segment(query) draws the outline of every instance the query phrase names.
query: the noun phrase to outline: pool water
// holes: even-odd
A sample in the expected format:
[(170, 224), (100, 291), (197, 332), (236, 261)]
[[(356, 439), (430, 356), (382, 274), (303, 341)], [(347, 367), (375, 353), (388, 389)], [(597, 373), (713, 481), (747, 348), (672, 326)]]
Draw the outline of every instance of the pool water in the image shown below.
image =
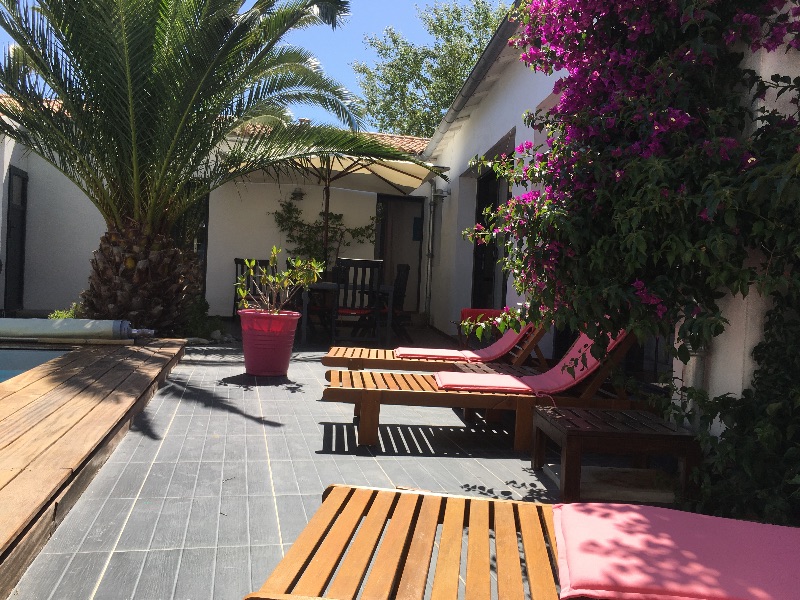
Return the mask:
[(0, 381), (4, 381), (31, 369), (61, 355), (65, 354), (66, 350), (13, 349), (0, 349)]

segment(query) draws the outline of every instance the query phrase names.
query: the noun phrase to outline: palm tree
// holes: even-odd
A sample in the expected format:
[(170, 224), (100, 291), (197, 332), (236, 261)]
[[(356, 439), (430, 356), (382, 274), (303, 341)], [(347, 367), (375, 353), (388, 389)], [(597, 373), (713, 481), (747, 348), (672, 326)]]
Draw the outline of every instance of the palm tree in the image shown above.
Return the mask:
[[(169, 235), (176, 223), (211, 190), (256, 170), (266, 170), (280, 177), (300, 156), (342, 154), (397, 158), (406, 156), (354, 131), (360, 126), (348, 92), (323, 74), (316, 60), (305, 50), (281, 43), (288, 32), (320, 24), (336, 27), (349, 8), (348, 0), (257, 0), (246, 10), (241, 0), (39, 0), (29, 4), (14, 0), (0, 0), (0, 24), (15, 42), (0, 65), (0, 87), (8, 96), (0, 100), (0, 132), (23, 144), (59, 169), (86, 194), (104, 217), (108, 229), (92, 259), (89, 287), (82, 295), (84, 313), (94, 318), (128, 319), (135, 325), (170, 331), (180, 320), (182, 311), (194, 292), (191, 256), (180, 249)], [(352, 130), (293, 122), (286, 106), (294, 103), (309, 103), (327, 108)]]

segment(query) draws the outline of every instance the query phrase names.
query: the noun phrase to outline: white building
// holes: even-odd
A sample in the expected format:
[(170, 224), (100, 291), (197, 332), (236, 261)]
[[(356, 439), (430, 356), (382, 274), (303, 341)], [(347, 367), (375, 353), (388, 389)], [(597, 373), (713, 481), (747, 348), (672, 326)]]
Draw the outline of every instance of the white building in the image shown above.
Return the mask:
[[(509, 192), (505, 183), (469, 165), (472, 157), (510, 153), (521, 141), (537, 138), (521, 121), (525, 110), (549, 107), (555, 100), (551, 93), (555, 78), (528, 70), (506, 42), (516, 27), (506, 20), (487, 47), (431, 141), (387, 135), (386, 140), (448, 170), (449, 183), (440, 180), (424, 184), (407, 196), (384, 196), (364, 188), (355, 191), (333, 186), (330, 210), (344, 214), (347, 226), (365, 225), (376, 214), (380, 203), (386, 216), (378, 244), (347, 248), (343, 255), (354, 257), (382, 257), (387, 261), (386, 280), (390, 280), (396, 264), (408, 263), (412, 268), (405, 309), (426, 313), (430, 325), (452, 336), (461, 307), (498, 308), (518, 302), (510, 282), (504, 280), (493, 257), (462, 238), (462, 231), (475, 224), (483, 207), (505, 201)], [(0, 307), (10, 312), (38, 315), (69, 306), (86, 286), (90, 258), (106, 226), (97, 211), (75, 186), (43, 160), (6, 139), (0, 145), (3, 184), (0, 199), (0, 261)], [(271, 213), (299, 187), (293, 180), (277, 183), (253, 176), (250, 180), (224, 186), (210, 194), (208, 224), (206, 294), (212, 315), (231, 316), (233, 303), (234, 257), (265, 258), (273, 245), (287, 247)], [(753, 367), (751, 350), (760, 339), (766, 302), (753, 293), (746, 300), (732, 299), (724, 307), (731, 325), (711, 349), (701, 379), (712, 394), (738, 393), (750, 383)], [(751, 55), (748, 65), (767, 75), (776, 72), (799, 74), (797, 52)], [(322, 187), (304, 182), (300, 186), (305, 217), (312, 221), (322, 208)], [(678, 376), (684, 366), (675, 365)]]

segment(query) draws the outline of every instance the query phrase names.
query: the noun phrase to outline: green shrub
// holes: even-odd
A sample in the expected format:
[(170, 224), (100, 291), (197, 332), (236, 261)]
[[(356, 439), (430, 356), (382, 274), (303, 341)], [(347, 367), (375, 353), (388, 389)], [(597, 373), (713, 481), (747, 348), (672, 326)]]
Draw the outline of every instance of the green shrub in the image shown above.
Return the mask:
[(70, 319), (81, 318), (79, 305), (74, 301), (68, 309), (57, 309), (52, 312), (48, 315), (48, 319)]

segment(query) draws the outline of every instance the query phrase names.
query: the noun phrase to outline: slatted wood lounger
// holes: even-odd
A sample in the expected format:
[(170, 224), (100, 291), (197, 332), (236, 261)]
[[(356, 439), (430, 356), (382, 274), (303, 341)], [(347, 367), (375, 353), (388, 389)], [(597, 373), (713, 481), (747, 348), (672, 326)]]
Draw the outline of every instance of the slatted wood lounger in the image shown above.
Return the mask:
[[(415, 491), (389, 490), (333, 485), (327, 489), (321, 506), (259, 591), (246, 596), (246, 600), (308, 600), (357, 598), (384, 599), (422, 599), (432, 577), (431, 597), (437, 599), (456, 599), (468, 589), (468, 598), (490, 598), (492, 593), (492, 572), (496, 573), (496, 596), (504, 600), (521, 600), (526, 597), (525, 581), (533, 600), (557, 600), (556, 550), (552, 506), (523, 502), (443, 495)], [(437, 528), (441, 525), (440, 535), (437, 544)]]
[[(374, 369), (408, 370), (421, 371), (436, 371), (457, 370), (460, 361), (437, 359), (398, 358), (393, 350), (371, 348), (349, 347), (332, 347), (328, 353), (322, 358), (322, 364), (329, 367), (344, 368), (351, 370)], [(517, 366), (524, 365), (532, 353), (537, 357), (538, 366), (543, 369), (547, 369), (548, 363), (538, 345), (547, 330), (541, 328), (531, 328), (530, 332), (521, 339), (513, 349), (497, 361)]]
[[(516, 413), (514, 429), (514, 450), (527, 453), (533, 446), (533, 406), (551, 406), (579, 408), (630, 408), (631, 404), (625, 396), (613, 397), (598, 396), (598, 392), (614, 367), (635, 341), (635, 335), (621, 337), (603, 361), (590, 360), (592, 365), (578, 374), (575, 380), (569, 378), (569, 387), (558, 393), (538, 396), (519, 393), (479, 391), (456, 391), (439, 389), (434, 375), (425, 373), (390, 373), (378, 371), (328, 371), (325, 376), (331, 384), (322, 391), (322, 400), (330, 402), (347, 402), (355, 405), (354, 414), (358, 421), (358, 444), (365, 446), (377, 445), (381, 405), (388, 404), (403, 406), (433, 406), (445, 408), (512, 410)], [(564, 374), (563, 366), (585, 344), (579, 339), (561, 361), (549, 370)]]
[(563, 395), (538, 397), (526, 394), (450, 391), (438, 390), (433, 374), (411, 373), (388, 373), (372, 371), (335, 371), (329, 371), (330, 385), (324, 389), (322, 401), (354, 403), (354, 415), (358, 418), (357, 431), (357, 444), (362, 445), (377, 445), (379, 441), (379, 417), (381, 405), (393, 405), (474, 409), (499, 409), (516, 411), (514, 439), (514, 449), (521, 452), (528, 452), (532, 446), (533, 422), (533, 406), (566, 406), (578, 408), (630, 408), (631, 404), (626, 398), (595, 397), (607, 374), (606, 370), (576, 396)]

